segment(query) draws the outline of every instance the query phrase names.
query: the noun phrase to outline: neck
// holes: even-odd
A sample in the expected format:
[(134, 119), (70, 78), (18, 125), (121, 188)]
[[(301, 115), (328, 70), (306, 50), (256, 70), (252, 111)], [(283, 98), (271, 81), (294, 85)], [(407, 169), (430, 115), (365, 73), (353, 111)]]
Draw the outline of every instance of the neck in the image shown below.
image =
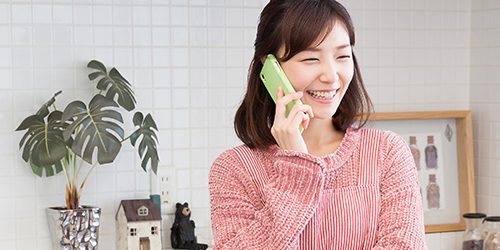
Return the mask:
[(344, 136), (344, 132), (336, 131), (333, 126), (331, 119), (317, 119), (313, 118), (310, 122), (308, 127), (303, 133), (303, 137), (308, 149), (311, 154), (322, 155), (331, 152), (335, 151), (338, 146), (342, 140)]

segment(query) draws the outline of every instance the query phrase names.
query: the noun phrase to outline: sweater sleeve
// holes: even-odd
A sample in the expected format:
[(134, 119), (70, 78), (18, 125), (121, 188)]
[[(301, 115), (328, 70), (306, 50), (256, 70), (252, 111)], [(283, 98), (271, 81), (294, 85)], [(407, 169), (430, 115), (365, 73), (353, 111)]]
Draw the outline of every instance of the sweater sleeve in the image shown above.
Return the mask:
[(414, 161), (409, 148), (401, 137), (394, 135), (389, 142), (390, 149), (387, 156), (387, 168), (382, 172), (381, 187), (381, 208), (378, 226), (376, 249), (426, 249), (421, 195), (420, 193), (418, 176)]
[(255, 193), (259, 192), (252, 183), (251, 177), (245, 169), (245, 163), (241, 161), (233, 149), (218, 156), (211, 169), (209, 179), (209, 185), (211, 201), (211, 211), (212, 227), (215, 240), (215, 249), (285, 249), (295, 242), (311, 217), (318, 203), (323, 184), (323, 178), (320, 165), (316, 162), (312, 161), (310, 155), (290, 151), (277, 154), (274, 160), (275, 173), (269, 176), (269, 180), (260, 191), (263, 200), (257, 199)]

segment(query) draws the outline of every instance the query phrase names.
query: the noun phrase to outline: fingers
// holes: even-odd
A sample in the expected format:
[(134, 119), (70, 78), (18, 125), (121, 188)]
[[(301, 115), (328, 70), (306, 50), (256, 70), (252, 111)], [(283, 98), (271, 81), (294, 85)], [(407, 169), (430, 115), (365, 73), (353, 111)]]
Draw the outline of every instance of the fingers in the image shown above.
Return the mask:
[(279, 86), (277, 93), (275, 119), (272, 127), (271, 128), (271, 132), (277, 143), (281, 148), (294, 150), (307, 153), (308, 151), (307, 147), (299, 131), (300, 124), (304, 129), (307, 128), (310, 120), (313, 115), (312, 109), (309, 105), (299, 104), (295, 104), (286, 118), (286, 106), (291, 102), (299, 99), (303, 96), (303, 92), (296, 92), (285, 95), (283, 90)]
[(303, 104), (304, 105), (295, 105), (291, 110), (289, 116), (293, 116), (296, 114), (294, 113), (300, 112), (305, 113), (308, 117), (313, 118), (314, 116), (314, 114), (311, 106)]
[(310, 106), (306, 105), (295, 105), (289, 115), (289, 118), (291, 118), (289, 125), (291, 129), (295, 129), (299, 127), (300, 124), (305, 130), (308, 126), (309, 122), (312, 117), (308, 114), (310, 109), (312, 113), (312, 109)]
[(282, 105), (283, 101), (282, 100), (284, 96), (284, 92), (282, 88), (280, 87), (278, 87), (277, 93), (276, 104), (275, 121), (282, 113), (283, 115), (286, 109), (286, 106)]
[(278, 99), (284, 96), (284, 92), (282, 88), (280, 87), (282, 86), (278, 86), (277, 93), (277, 99)]
[[(285, 96), (282, 88), (278, 87), (277, 95), (276, 108), (275, 117), (275, 121), (278, 120), (286, 119), (285, 115), (286, 111), (286, 106), (294, 100), (299, 100), (303, 96), (303, 92), (299, 91), (300, 92), (295, 92)], [(296, 116), (296, 113), (299, 112), (306, 113), (310, 119), (314, 117), (314, 115), (311, 106), (302, 104), (303, 105), (294, 105), (290, 111), (289, 116), (292, 117)]]
[(290, 115), (288, 119), (285, 119), (281, 121), (276, 121), (271, 129), (271, 133), (276, 137), (282, 137), (279, 135), (283, 135), (287, 137), (291, 135), (298, 133), (298, 129), (301, 124), (304, 129), (306, 129), (307, 128), (310, 120), (310, 118), (306, 113), (302, 112), (297, 112), (294, 117)]
[(303, 96), (303, 92), (297, 92), (291, 93), (288, 95), (284, 95), (284, 90), (280, 87), (278, 87), (276, 105), (276, 116), (275, 118), (284, 116), (284, 115), (286, 111), (286, 105), (292, 101), (298, 99), (299, 99)]
[(304, 94), (302, 91), (290, 93), (289, 95), (284, 95), (284, 93), (280, 86), (278, 89), (278, 94), (276, 100), (276, 105), (280, 105), (284, 106), (290, 102), (294, 100), (302, 98), (303, 94)]
[(291, 131), (295, 131), (301, 123), (304, 129), (308, 127), (309, 122), (312, 117), (312, 108), (308, 105), (295, 105), (290, 112), (287, 119), (284, 117), (284, 113), (282, 114), (276, 114), (275, 120), (275, 124), (276, 124), (284, 130), (288, 130), (290, 128)]

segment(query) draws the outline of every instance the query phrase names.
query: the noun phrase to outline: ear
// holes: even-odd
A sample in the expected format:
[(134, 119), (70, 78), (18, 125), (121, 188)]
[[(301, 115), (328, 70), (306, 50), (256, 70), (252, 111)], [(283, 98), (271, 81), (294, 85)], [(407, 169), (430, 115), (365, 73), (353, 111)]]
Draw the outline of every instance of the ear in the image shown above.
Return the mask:
[(186, 201), (183, 205), (183, 206), (188, 207), (189, 206), (187, 202)]
[(178, 208), (182, 206), (180, 203), (176, 203), (176, 208)]

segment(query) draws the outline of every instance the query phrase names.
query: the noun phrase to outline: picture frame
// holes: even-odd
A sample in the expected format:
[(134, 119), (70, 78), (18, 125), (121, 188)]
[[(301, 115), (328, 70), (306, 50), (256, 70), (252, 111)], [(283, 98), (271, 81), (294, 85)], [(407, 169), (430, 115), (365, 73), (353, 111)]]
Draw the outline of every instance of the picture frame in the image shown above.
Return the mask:
[[(473, 133), (471, 112), (464, 110), (459, 111), (397, 112), (374, 113), (369, 117), (368, 126), (384, 130), (390, 130), (402, 136), (410, 146), (410, 141), (414, 144), (410, 147), (418, 170), (424, 209), (425, 233), (449, 232), (466, 230), (462, 214), (476, 211), (474, 174)], [(429, 144), (434, 144), (434, 148), (427, 148)], [(421, 163), (424, 157), (425, 163)], [(419, 169), (416, 163), (420, 163)]]

